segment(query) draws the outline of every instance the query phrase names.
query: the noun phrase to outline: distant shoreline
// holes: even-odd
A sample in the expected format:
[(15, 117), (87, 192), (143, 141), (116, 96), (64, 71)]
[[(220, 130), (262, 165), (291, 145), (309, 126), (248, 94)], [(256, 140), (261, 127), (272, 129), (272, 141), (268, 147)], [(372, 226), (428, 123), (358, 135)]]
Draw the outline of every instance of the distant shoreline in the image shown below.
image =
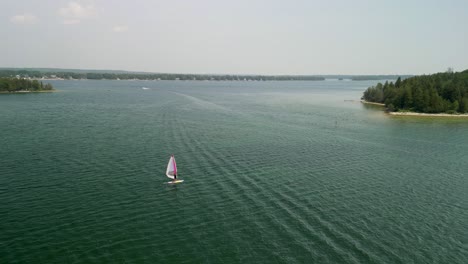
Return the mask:
[(191, 73), (165, 73), (143, 72), (121, 71), (109, 70), (63, 69), (41, 68), (0, 68), (0, 76), (32, 79), (41, 80), (135, 80), (161, 80), (212, 81), (316, 81), (335, 80), (370, 81), (381, 81), (397, 79), (399, 77), (407, 78), (413, 75), (357, 75), (335, 74), (278, 74), (274, 75), (260, 74), (213, 74)]
[(56, 90), (49, 90), (35, 91), (31, 91), (23, 90), (21, 91), (0, 91), (0, 94), (16, 94), (33, 93), (45, 93), (56, 92)]

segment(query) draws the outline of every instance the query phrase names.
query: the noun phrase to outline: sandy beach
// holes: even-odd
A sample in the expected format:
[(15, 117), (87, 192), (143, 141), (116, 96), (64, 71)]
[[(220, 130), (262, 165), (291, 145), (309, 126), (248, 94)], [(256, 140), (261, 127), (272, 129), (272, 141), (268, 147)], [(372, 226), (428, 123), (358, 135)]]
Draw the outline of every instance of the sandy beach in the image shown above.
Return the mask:
[[(430, 117), (461, 117), (468, 118), (468, 114), (456, 114), (436, 113), (428, 113), (408, 112), (387, 112), (387, 114), (397, 116), (411, 116)], [(385, 106), (385, 104), (370, 102), (363, 100), (361, 100), (361, 103), (375, 105), (381, 106)]]
[(374, 105), (385, 106), (385, 104), (380, 103), (370, 102), (363, 100), (361, 100), (361, 103)]
[(437, 113), (426, 113), (408, 112), (388, 112), (389, 115), (400, 116), (408, 116), (435, 117), (461, 117), (468, 118), (468, 114), (455, 114)]

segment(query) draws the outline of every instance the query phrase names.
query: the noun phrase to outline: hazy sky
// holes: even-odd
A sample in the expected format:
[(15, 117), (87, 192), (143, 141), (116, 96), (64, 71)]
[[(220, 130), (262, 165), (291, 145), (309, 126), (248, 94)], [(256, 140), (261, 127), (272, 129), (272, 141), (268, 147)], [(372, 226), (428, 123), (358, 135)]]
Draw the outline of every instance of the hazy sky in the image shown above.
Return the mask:
[(98, 69), (114, 69), (157, 72), (196, 73), (321, 74), (418, 74), (444, 71), (450, 66), (457, 71), (468, 69), (468, 0), (431, 1), (404, 0), (282, 1), (264, 1), (248, 0), (215, 1), (193, 0), (188, 1), (124, 0), (23, 0), (0, 0), (0, 67), (44, 67)]

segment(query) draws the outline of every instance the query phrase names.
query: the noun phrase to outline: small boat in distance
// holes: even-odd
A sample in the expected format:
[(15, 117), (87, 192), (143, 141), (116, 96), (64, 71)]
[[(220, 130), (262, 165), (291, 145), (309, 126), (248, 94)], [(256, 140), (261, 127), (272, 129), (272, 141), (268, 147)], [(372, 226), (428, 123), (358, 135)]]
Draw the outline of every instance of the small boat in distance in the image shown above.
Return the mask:
[(178, 180), (177, 177), (177, 168), (175, 159), (174, 155), (170, 155), (172, 156), (170, 157), (166, 171), (166, 176), (171, 179), (173, 180), (167, 183), (171, 184), (180, 183), (181, 183), (185, 180)]

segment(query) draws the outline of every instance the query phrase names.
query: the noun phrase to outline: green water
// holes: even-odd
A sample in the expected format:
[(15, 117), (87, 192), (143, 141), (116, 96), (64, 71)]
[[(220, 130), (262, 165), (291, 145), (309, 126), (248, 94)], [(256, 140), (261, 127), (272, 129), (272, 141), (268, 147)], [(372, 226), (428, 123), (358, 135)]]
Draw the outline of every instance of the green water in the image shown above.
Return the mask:
[[(379, 109), (344, 100), (359, 100), (363, 90), (375, 82), (326, 81), (307, 82), (55, 81), (56, 93), (0, 95), (0, 263), (468, 263), (468, 120), (396, 117), (387, 116)], [(165, 167), (171, 154), (175, 154), (180, 177), (186, 181), (176, 186), (166, 185)]]

